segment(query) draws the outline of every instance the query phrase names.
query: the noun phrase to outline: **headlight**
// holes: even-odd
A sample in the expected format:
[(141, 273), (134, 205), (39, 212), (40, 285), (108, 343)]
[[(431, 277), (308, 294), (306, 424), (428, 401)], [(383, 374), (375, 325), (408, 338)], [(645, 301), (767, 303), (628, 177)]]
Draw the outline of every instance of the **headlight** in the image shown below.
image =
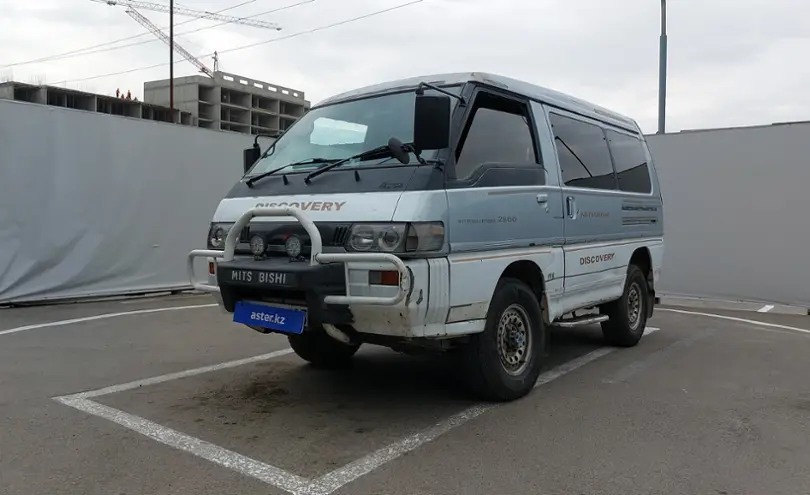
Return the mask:
[(233, 224), (231, 223), (214, 223), (210, 226), (208, 238), (208, 247), (212, 249), (224, 249), (225, 240)]
[(418, 223), (399, 223), (357, 224), (353, 225), (346, 243), (347, 250), (359, 252), (383, 252), (392, 253), (437, 251), (442, 248), (444, 241), (444, 230), (442, 222), (422, 222)]

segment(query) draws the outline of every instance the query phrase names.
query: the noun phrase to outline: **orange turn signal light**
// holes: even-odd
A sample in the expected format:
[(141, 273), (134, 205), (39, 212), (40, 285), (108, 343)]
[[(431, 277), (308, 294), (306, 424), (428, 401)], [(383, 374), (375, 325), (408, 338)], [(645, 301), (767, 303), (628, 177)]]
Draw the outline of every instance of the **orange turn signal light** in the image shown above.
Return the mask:
[(369, 285), (399, 286), (399, 271), (369, 271)]

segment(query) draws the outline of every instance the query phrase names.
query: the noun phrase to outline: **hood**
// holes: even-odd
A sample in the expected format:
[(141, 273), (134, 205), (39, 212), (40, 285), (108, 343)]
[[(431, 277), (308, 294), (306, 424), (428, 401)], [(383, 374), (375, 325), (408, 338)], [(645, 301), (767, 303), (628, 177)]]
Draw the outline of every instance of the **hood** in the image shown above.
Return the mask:
[[(315, 222), (349, 221), (353, 222), (368, 221), (391, 221), (402, 193), (401, 191), (390, 192), (332, 194), (300, 195), (282, 195), (228, 198), (221, 201), (213, 217), (213, 222), (234, 222), (246, 211), (255, 207), (284, 207), (289, 206), (301, 209)], [(291, 217), (257, 217), (252, 222), (289, 222)]]

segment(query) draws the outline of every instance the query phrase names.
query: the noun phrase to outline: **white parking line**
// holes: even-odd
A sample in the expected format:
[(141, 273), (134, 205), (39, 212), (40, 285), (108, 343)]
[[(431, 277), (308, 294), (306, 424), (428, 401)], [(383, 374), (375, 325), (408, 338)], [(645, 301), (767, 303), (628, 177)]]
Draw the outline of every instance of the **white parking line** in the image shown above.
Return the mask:
[(0, 335), (3, 335), (44, 328), (60, 326), (118, 317), (181, 310), (202, 308), (217, 307), (216, 303), (211, 304), (206, 304), (179, 306), (147, 309), (135, 310), (123, 312), (109, 313), (72, 319), (62, 320), (29, 325), (14, 328), (0, 331)]
[(690, 311), (670, 308), (659, 308), (656, 310), (685, 314), (702, 316), (727, 320), (745, 323), (772, 328), (778, 328), (797, 332), (810, 334), (810, 329), (806, 329), (802, 328), (784, 325), (766, 322), (755, 320), (710, 313)]
[(776, 306), (772, 305), (766, 305), (757, 310), (757, 312), (764, 313), (766, 313), (772, 310)]
[[(448, 418), (441, 422), (427, 429), (378, 450), (362, 458), (352, 462), (315, 480), (305, 493), (307, 495), (327, 495), (337, 490), (343, 486), (367, 474), (402, 455), (419, 447), (456, 428), (498, 406), (500, 404), (485, 404), (473, 406)], [(546, 372), (540, 375), (535, 387), (541, 386), (561, 377), (589, 363), (616, 351), (618, 348), (600, 348)]]
[[(289, 354), (292, 349), (284, 349), (278, 351), (247, 358), (144, 379), (61, 397), (53, 398), (58, 402), (89, 414), (109, 420), (161, 443), (192, 454), (279, 488), (293, 495), (329, 495), (343, 486), (367, 474), (402, 455), (499, 406), (499, 404), (485, 404), (473, 406), (413, 435), (391, 444), (316, 479), (309, 479), (161, 425), (144, 418), (104, 405), (89, 399), (146, 386), (271, 359)], [(617, 350), (605, 346), (554, 368), (541, 374), (534, 387), (538, 387), (557, 379)], [(647, 327), (645, 335), (660, 330), (654, 327)]]
[(133, 389), (197, 375), (210, 372), (232, 368), (271, 359), (289, 354), (293, 352), (290, 348), (280, 350), (269, 353), (232, 361), (153, 377), (85, 392), (74, 394), (68, 397), (87, 399), (87, 398), (98, 397)]
[(300, 489), (308, 485), (309, 480), (221, 447), (142, 418), (88, 399), (73, 397), (59, 397), (57, 401), (86, 413), (109, 420), (161, 443), (195, 455), (207, 460), (282, 489), (291, 493), (300, 493)]

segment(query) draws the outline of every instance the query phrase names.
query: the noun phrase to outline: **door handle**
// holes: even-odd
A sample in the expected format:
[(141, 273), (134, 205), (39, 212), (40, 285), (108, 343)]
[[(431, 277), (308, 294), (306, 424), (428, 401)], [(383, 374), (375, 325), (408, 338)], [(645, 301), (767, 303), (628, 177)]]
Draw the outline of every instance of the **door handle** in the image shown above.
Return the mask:
[(574, 219), (576, 218), (576, 210), (575, 199), (571, 195), (566, 198), (566, 212), (569, 218)]
[(543, 206), (546, 213), (550, 212), (549, 211), (548, 195), (544, 193), (541, 193), (536, 195), (536, 199), (537, 203)]

